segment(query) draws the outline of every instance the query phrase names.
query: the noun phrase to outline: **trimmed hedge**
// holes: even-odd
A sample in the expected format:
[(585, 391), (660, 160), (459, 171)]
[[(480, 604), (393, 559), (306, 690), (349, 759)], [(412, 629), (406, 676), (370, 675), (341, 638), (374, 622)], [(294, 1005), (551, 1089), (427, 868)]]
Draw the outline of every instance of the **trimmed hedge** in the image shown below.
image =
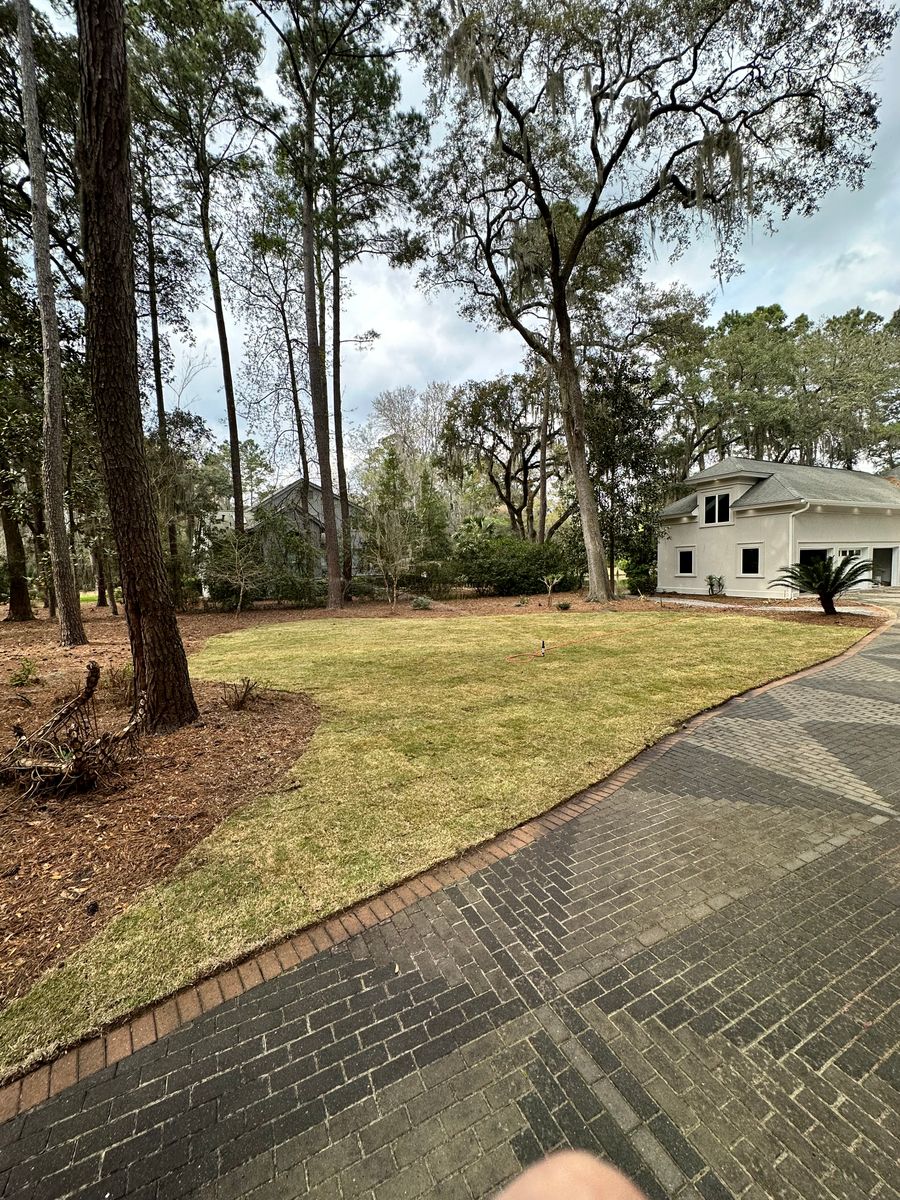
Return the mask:
[(457, 562), (460, 577), (481, 594), (493, 593), (500, 596), (537, 594), (547, 591), (543, 576), (558, 575), (563, 578), (555, 585), (558, 590), (566, 590), (577, 585), (572, 576), (567, 574), (565, 557), (560, 547), (552, 542), (542, 544), (505, 536), (483, 538), (460, 551)]

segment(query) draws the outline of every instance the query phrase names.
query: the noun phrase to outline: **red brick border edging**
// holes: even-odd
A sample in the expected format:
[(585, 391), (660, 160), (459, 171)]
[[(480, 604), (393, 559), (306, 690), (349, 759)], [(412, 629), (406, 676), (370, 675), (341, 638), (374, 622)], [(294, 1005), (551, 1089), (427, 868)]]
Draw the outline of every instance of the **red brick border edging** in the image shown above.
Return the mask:
[(824, 661), (743, 692), (688, 719), (679, 729), (659, 739), (604, 779), (551, 808), (547, 812), (400, 883), (386, 891), (358, 903), (271, 946), (257, 951), (124, 1020), (96, 1036), (77, 1044), (57, 1058), (24, 1072), (0, 1087), (0, 1122), (8, 1120), (99, 1070), (118, 1061), (169, 1034), (179, 1026), (328, 949), (359, 932), (391, 917), (421, 899), (513, 854), (609, 797), (699, 726), (725, 710), (778, 687), (816, 673), (857, 653), (897, 621), (891, 619), (868, 633), (849, 648)]

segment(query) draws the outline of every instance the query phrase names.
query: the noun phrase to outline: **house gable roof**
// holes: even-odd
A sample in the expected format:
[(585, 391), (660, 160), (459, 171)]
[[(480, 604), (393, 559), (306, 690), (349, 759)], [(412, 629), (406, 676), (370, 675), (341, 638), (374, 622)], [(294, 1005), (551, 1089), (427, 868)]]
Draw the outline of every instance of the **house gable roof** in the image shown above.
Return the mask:
[[(277, 511), (299, 507), (302, 481), (298, 479), (291, 482), (258, 501), (255, 508), (270, 508)], [(309, 497), (322, 495), (322, 490), (319, 484), (309, 480), (308, 487)], [(361, 507), (351, 499), (350, 504), (351, 509), (361, 512)], [(339, 505), (340, 499), (338, 493), (334, 493), (335, 504)]]
[(665, 507), (660, 515), (664, 518), (688, 515), (696, 508), (696, 490), (706, 484), (729, 479), (755, 481), (731, 506), (736, 510), (796, 502), (833, 503), (877, 508), (892, 507), (900, 509), (900, 488), (885, 477), (859, 471), (729, 457), (689, 477), (683, 485), (695, 489), (692, 494)]
[(731, 504), (733, 509), (751, 508), (763, 505), (788, 503), (792, 501), (809, 499), (798, 493), (797, 488), (789, 481), (774, 474), (755, 483), (744, 493)]
[(697, 494), (694, 492), (675, 501), (664, 507), (661, 511), (660, 516), (665, 517), (688, 516), (693, 512), (697, 505)]

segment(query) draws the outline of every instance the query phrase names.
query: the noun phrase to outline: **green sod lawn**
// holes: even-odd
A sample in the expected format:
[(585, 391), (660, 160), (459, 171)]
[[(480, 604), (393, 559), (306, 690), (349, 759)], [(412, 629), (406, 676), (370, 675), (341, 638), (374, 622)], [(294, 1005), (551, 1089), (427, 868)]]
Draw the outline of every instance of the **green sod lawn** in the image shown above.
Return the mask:
[[(840, 652), (863, 635), (865, 629), (649, 610), (645, 613), (561, 614), (409, 619), (324, 619), (257, 627), (213, 639), (191, 665), (195, 676), (222, 681), (250, 675), (276, 687), (310, 693), (323, 715), (309, 748), (296, 765), (292, 787), (254, 797), (193, 851), (166, 882), (151, 888), (100, 934), (0, 1015), (0, 1073), (172, 992), (222, 963), (299, 928), (540, 812), (605, 775), (691, 715), (738, 692)], [(544, 637), (549, 646), (547, 658), (529, 658)]]

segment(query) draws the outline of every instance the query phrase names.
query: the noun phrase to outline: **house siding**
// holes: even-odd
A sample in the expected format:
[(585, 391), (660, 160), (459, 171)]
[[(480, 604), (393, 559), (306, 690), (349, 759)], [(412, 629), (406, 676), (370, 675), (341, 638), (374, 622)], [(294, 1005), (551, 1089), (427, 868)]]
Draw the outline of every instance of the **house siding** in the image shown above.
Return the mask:
[[(315, 577), (324, 578), (326, 574), (324, 547), (324, 509), (321, 488), (315, 483), (310, 483), (308, 493), (308, 522), (304, 523), (301, 514), (301, 486), (299, 481), (285, 487), (259, 503), (248, 518), (248, 525), (254, 525), (259, 510), (272, 509), (281, 513), (301, 533), (305, 532), (314, 552), (313, 568)], [(361, 573), (364, 567), (363, 558), (364, 537), (360, 529), (351, 522), (351, 552), (353, 574)], [(339, 496), (335, 495), (335, 513), (338, 538), (342, 537), (342, 525)], [(351, 512), (354, 517), (361, 517), (362, 511), (359, 506), (351, 502)]]
[[(768, 583), (789, 559), (790, 514), (786, 511), (749, 516), (735, 511), (731, 524), (705, 526), (696, 515), (686, 521), (667, 522), (658, 545), (658, 590), (686, 594), (707, 592), (706, 575), (722, 576), (727, 594), (747, 597), (788, 595), (785, 589), (767, 587)], [(759, 546), (761, 577), (741, 575), (741, 546)], [(687, 578), (677, 573), (677, 548), (694, 546), (694, 576)], [(732, 500), (747, 488), (732, 489)], [(703, 493), (701, 491), (699, 513), (703, 511)]]
[(893, 550), (892, 586), (900, 586), (900, 503), (892, 515), (883, 512), (859, 510), (855, 512), (815, 511), (815, 506), (795, 518), (795, 532), (797, 548), (825, 548), (832, 556), (842, 548), (859, 548), (865, 557), (869, 559), (876, 548)]
[[(877, 583), (900, 587), (900, 488), (895, 481), (866, 473), (728, 457), (685, 482), (694, 488), (696, 503), (691, 512), (687, 501), (678, 501), (663, 513), (657, 554), (659, 591), (684, 593), (707, 591), (706, 576), (722, 577), (726, 593), (737, 596), (778, 598), (794, 594), (783, 585), (769, 586), (785, 567), (798, 561), (804, 550), (819, 550), (836, 557), (843, 550), (856, 550), (862, 558), (875, 558), (873, 572)], [(727, 491), (730, 496), (729, 521), (705, 523), (706, 500)], [(753, 575), (742, 571), (741, 548), (758, 546), (761, 560)], [(755, 489), (745, 510), (732, 507), (751, 489)], [(683, 570), (689, 549), (694, 554), (692, 571)], [(711, 510), (718, 515), (718, 503)]]
[[(861, 548), (868, 558), (875, 547), (894, 548), (892, 585), (900, 585), (900, 508), (892, 515), (876, 511), (812, 511), (799, 504), (794, 508), (750, 515), (734, 512), (731, 524), (705, 526), (697, 515), (687, 519), (666, 522), (658, 546), (658, 590), (686, 594), (707, 592), (706, 575), (713, 574), (723, 576), (726, 592), (732, 596), (780, 598), (792, 595), (789, 589), (769, 586), (770, 581), (779, 575), (783, 567), (798, 560), (800, 549), (825, 548), (832, 556), (842, 548)], [(762, 551), (761, 578), (740, 575), (740, 548), (744, 545), (759, 545)], [(694, 547), (694, 575), (687, 577), (677, 574), (678, 548)], [(712, 491), (708, 488), (698, 492), (698, 515), (703, 513), (703, 497)], [(793, 510), (793, 546), (790, 540)], [(731, 498), (736, 499), (739, 491), (735, 487)]]

